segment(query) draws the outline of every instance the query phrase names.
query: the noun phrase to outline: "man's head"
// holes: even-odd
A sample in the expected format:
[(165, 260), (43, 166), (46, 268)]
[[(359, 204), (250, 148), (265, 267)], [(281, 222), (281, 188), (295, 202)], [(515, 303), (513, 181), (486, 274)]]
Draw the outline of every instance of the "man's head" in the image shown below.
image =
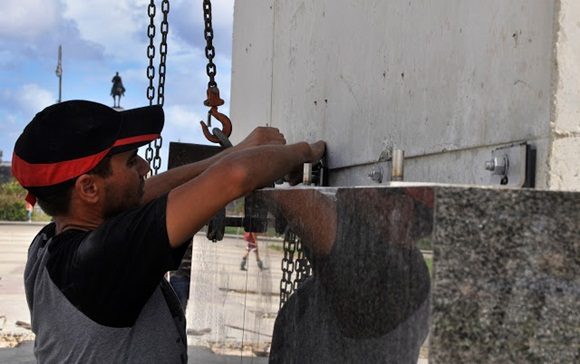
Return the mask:
[[(68, 210), (70, 197), (74, 186), (85, 186), (93, 178), (107, 178), (114, 173), (114, 162), (122, 156), (135, 154), (137, 148), (159, 137), (164, 122), (163, 109), (159, 106), (152, 106), (118, 112), (104, 105), (88, 101), (74, 100), (53, 105), (38, 113), (26, 127), (16, 143), (12, 160), (12, 172), (21, 185), (29, 191), (28, 201), (33, 203), (36, 198), (45, 211), (54, 216), (66, 214)], [(141, 160), (134, 169), (143, 174), (144, 167)], [(124, 196), (116, 196), (124, 200)]]

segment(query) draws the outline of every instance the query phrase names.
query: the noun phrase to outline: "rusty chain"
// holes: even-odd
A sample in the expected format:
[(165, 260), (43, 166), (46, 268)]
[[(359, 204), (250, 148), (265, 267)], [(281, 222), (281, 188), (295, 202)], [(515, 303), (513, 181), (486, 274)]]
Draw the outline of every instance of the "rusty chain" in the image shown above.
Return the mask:
[[(209, 79), (207, 93), (207, 98), (203, 104), (210, 107), (207, 118), (207, 124), (203, 121), (200, 122), (204, 136), (211, 142), (220, 144), (224, 147), (232, 146), (228, 138), (232, 131), (232, 127), (230, 119), (225, 115), (218, 111), (218, 107), (224, 104), (224, 101), (220, 98), (219, 91), (215, 77), (217, 73), (217, 68), (213, 60), (215, 56), (215, 49), (213, 42), (214, 35), (212, 25), (212, 6), (210, 0), (203, 0), (203, 6), (204, 28), (204, 37), (206, 41), (205, 54), (208, 61), (206, 68), (206, 72)], [(212, 128), (211, 122), (214, 118), (222, 124), (222, 129)]]

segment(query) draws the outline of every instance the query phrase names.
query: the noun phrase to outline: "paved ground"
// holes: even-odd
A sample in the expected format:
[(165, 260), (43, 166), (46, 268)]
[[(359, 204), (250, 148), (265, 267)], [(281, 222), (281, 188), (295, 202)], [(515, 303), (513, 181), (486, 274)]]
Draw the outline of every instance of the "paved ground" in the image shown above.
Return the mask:
[[(280, 242), (259, 241), (260, 253), (266, 269), (261, 271), (257, 268), (255, 254), (250, 254), (247, 271), (240, 271), (240, 261), (245, 248), (244, 241), (236, 237), (229, 237), (216, 244), (207, 241), (201, 233), (194, 240), (190, 302), (187, 310), (189, 354), (190, 362), (203, 363), (267, 363), (267, 358), (255, 355), (267, 355), (275, 318), (279, 304), (280, 264), (282, 257)], [(25, 326), (30, 320), (23, 287), (23, 273), (29, 243), (43, 225), (32, 223), (0, 223), (0, 363), (34, 363), (32, 340), (34, 335)], [(24, 340), (18, 347), (6, 347), (14, 345)], [(418, 363), (428, 363), (424, 358)]]
[[(216, 244), (209, 242), (201, 235), (195, 238), (192, 289), (190, 303), (187, 309), (190, 357), (192, 362), (213, 363), (247, 362), (258, 363), (267, 362), (266, 358), (255, 357), (255, 353), (264, 355), (268, 348), (279, 301), (277, 291), (281, 274), (278, 269), (260, 271), (257, 267), (254, 253), (249, 257), (248, 271), (240, 271), (240, 263), (245, 245), (242, 239), (229, 237)], [(0, 223), (0, 363), (33, 363), (32, 344), (33, 335), (26, 326), (30, 319), (23, 288), (23, 275), (28, 246), (35, 234), (42, 228), (43, 224), (27, 223)], [(281, 258), (279, 252), (266, 247), (277, 244), (261, 241), (260, 245), (263, 262), (268, 269), (273, 258), (277, 268)], [(20, 346), (11, 348), (23, 340)]]

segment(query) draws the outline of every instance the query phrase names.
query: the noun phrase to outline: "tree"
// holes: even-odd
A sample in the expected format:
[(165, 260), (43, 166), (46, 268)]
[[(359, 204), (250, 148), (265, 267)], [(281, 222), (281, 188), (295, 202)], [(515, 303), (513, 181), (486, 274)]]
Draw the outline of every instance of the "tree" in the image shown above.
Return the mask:
[(24, 199), (27, 193), (27, 191), (18, 184), (14, 179), (6, 183), (0, 184), (0, 220), (7, 221), (26, 221), (27, 219), (25, 200)]

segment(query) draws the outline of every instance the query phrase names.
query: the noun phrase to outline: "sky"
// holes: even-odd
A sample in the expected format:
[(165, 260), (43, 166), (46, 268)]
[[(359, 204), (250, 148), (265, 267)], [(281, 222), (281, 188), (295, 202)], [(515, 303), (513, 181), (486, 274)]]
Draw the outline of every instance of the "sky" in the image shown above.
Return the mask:
[[(62, 100), (85, 99), (113, 106), (113, 99), (110, 95), (111, 81), (117, 71), (122, 78), (126, 91), (120, 105), (126, 109), (148, 105), (147, 93), (148, 81), (146, 71), (149, 61), (147, 57), (148, 36), (148, 0), (0, 0), (0, 41), (0, 148), (5, 162), (11, 160), (14, 143), (27, 123), (42, 109), (57, 102), (59, 90), (56, 72), (59, 45), (62, 45)], [(170, 0), (165, 89), (164, 96), (165, 124), (163, 134), (162, 167), (164, 171), (170, 141), (207, 144), (198, 122), (206, 118), (207, 108), (203, 106), (207, 85), (204, 30), (202, 0)], [(216, 80), (225, 103), (219, 111), (229, 116), (229, 105), (231, 62), (231, 47), (234, 0), (212, 0), (213, 43), (216, 50), (214, 61), (217, 67)], [(156, 0), (156, 57), (154, 61), (157, 86), (161, 15), (161, 0)]]

